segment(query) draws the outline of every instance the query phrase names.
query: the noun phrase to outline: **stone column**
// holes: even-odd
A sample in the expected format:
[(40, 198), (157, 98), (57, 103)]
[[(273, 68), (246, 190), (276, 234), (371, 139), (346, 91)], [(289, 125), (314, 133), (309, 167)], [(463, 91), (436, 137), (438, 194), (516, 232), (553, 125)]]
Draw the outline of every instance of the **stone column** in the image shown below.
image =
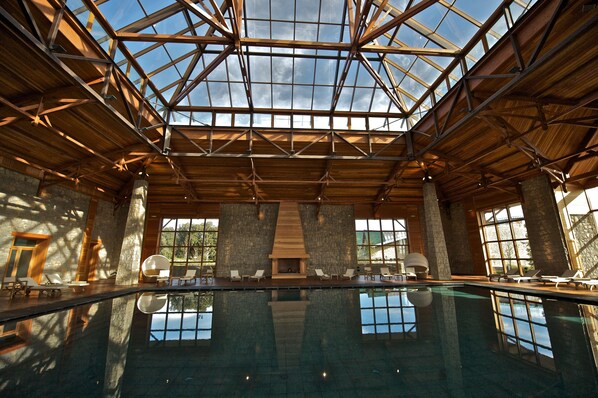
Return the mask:
[(446, 244), (435, 186), (432, 182), (425, 182), (423, 185), (423, 190), (426, 230), (428, 245), (427, 255), (432, 276), (434, 279), (447, 280), (451, 280), (451, 274)]
[(145, 222), (148, 186), (148, 181), (140, 179), (135, 181), (132, 194), (122, 246), (117, 270), (116, 285), (132, 285), (138, 283), (141, 258), (141, 254)]
[(125, 370), (133, 317), (135, 308), (135, 298), (131, 295), (119, 297), (113, 300), (108, 343), (104, 384), (104, 397), (117, 398), (121, 396), (123, 384), (123, 378)]
[(548, 176), (542, 174), (522, 182), (523, 208), (531, 251), (535, 269), (541, 269), (544, 275), (559, 275), (569, 268), (569, 260), (565, 241), (554, 193)]
[(458, 202), (456, 203), (451, 203), (449, 209), (450, 211), (443, 219), (444, 230), (447, 243), (448, 256), (451, 270), (453, 274), (462, 274), (460, 275), (474, 274), (472, 256), (467, 225), (466, 213), (462, 203)]

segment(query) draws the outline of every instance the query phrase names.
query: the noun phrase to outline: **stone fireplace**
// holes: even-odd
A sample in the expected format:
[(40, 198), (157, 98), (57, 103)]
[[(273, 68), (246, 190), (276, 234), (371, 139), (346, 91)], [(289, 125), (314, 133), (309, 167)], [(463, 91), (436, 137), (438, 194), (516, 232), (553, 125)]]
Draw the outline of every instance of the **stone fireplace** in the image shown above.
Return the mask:
[(309, 258), (309, 254), (306, 253), (302, 226), (297, 202), (281, 202), (279, 208), (274, 241), (272, 252), (269, 256), (272, 262), (272, 279), (297, 278), (306, 278), (307, 274), (305, 260)]

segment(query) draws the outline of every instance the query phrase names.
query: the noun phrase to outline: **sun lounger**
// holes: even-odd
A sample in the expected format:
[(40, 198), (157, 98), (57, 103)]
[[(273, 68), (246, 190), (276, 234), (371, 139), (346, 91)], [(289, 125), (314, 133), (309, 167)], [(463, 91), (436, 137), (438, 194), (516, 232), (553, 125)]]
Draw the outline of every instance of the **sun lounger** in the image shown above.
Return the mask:
[(65, 285), (54, 285), (56, 284), (39, 285), (35, 280), (30, 277), (18, 277), (17, 280), (22, 286), (21, 288), (25, 291), (25, 295), (29, 295), (33, 291), (38, 291), (40, 294), (45, 293), (49, 296), (56, 296), (61, 294), (65, 290), (70, 288)]
[(197, 272), (196, 269), (188, 269), (185, 275), (179, 278), (181, 283), (188, 284), (186, 283), (193, 280), (194, 284), (197, 278), (196, 273)]
[(380, 270), (380, 280), (385, 279), (391, 280), (393, 278), (393, 274), (391, 274), (388, 267), (381, 267)]
[(591, 280), (581, 281), (582, 285), (588, 288), (590, 289), (588, 290), (593, 290), (594, 286), (597, 286), (598, 284), (598, 280), (596, 279), (589, 279)]
[(49, 274), (44, 274), (49, 285), (67, 286), (68, 287), (73, 288), (73, 291), (80, 292), (84, 291), (85, 287), (90, 285), (85, 281), (78, 281), (64, 282), (60, 276), (61, 275), (54, 273)]
[(540, 277), (542, 271), (539, 269), (532, 269), (534, 270), (529, 270), (522, 276), (510, 276), (508, 277), (508, 281), (515, 281), (519, 283), (523, 281), (527, 282), (538, 281), (541, 279), (541, 275)]
[(354, 274), (355, 270), (351, 268), (348, 268), (345, 273), (346, 274), (340, 275), (341, 279), (348, 279), (350, 280), (356, 275)]
[(254, 280), (258, 282), (262, 279), (266, 278), (265, 277), (264, 274), (264, 270), (257, 270), (255, 274), (250, 276), (250, 280)]
[(327, 274), (326, 274), (321, 270), (323, 269), (315, 269), (316, 275), (316, 276), (320, 278), (320, 280), (327, 280), (331, 279), (331, 276)]
[(239, 273), (238, 270), (231, 270), (230, 273), (230, 280), (233, 281), (239, 281), (239, 283), (242, 279), (242, 278)]
[(582, 274), (580, 270), (569, 269), (563, 272), (562, 276), (545, 276), (541, 277), (539, 281), (545, 285), (547, 283), (555, 283), (555, 287), (557, 287), (558, 289), (559, 283), (569, 283), (575, 278), (581, 277)]
[(520, 276), (518, 268), (511, 268), (505, 273), (497, 273), (488, 275), (488, 277), (489, 281), (493, 281), (494, 279), (499, 282), (500, 282), (501, 279), (504, 279), (508, 281), (509, 276)]

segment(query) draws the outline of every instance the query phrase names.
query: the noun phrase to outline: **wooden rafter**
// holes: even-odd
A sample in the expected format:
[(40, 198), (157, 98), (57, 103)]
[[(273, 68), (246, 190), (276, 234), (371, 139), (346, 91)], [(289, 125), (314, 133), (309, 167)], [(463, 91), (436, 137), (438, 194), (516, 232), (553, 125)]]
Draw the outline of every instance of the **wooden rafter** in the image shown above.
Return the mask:
[[(229, 28), (225, 23), (224, 19), (220, 20), (205, 9), (200, 7), (194, 2), (190, 0), (175, 0), (188, 9), (191, 12), (197, 16), (219, 32), (225, 36), (232, 37), (232, 32)], [(214, 7), (217, 9), (219, 7)]]

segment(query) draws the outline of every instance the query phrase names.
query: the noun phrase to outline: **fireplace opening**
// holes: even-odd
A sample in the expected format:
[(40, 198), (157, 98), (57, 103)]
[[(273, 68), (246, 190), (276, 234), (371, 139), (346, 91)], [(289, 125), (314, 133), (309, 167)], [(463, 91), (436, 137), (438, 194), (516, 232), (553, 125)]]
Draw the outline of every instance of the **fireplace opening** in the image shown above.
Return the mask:
[(299, 273), (300, 271), (300, 259), (298, 258), (279, 258), (278, 261), (278, 273)]

